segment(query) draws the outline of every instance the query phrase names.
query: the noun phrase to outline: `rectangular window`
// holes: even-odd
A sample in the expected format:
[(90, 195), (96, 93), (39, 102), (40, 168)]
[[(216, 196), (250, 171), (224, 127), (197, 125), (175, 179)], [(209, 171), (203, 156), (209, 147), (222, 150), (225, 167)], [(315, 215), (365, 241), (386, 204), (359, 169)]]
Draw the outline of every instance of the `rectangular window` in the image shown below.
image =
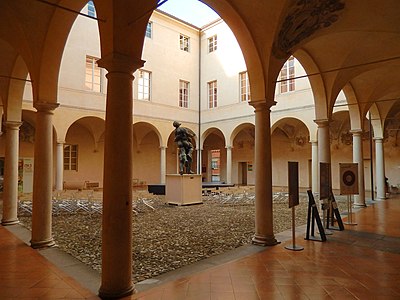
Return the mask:
[(215, 35), (209, 38), (208, 39), (208, 49), (209, 53), (213, 52), (213, 51), (217, 50), (217, 35)]
[(280, 93), (284, 93), (295, 90), (295, 78), (294, 80), (295, 74), (294, 57), (292, 56), (287, 60), (282, 68), (280, 76), (280, 80), (284, 80), (280, 82)]
[(213, 108), (217, 107), (217, 81), (213, 81), (208, 83), (208, 90), (209, 108)]
[(138, 85), (138, 99), (141, 100), (150, 100), (151, 82), (151, 73), (147, 71), (143, 70), (139, 70)]
[(180, 34), (180, 49), (184, 51), (189, 52), (190, 41), (189, 37), (186, 36), (182, 34)]
[(93, 1), (88, 1), (87, 7), (88, 11), (87, 14), (88, 12), (88, 16), (95, 17), (96, 17), (95, 7)]
[(98, 66), (97, 61), (98, 59), (94, 57), (88, 56), (86, 56), (86, 68), (85, 81), (85, 85), (88, 89), (93, 91), (96, 92), (101, 92), (102, 90), (102, 69)]
[(189, 82), (181, 80), (179, 82), (179, 107), (181, 107), (188, 108), (189, 94)]
[(241, 102), (251, 101), (250, 100), (250, 87), (249, 83), (248, 74), (247, 72), (243, 72), (239, 73), (239, 78), (240, 94), (240, 98)]
[(146, 29), (146, 31), (145, 36), (149, 38), (152, 38), (152, 22), (148, 22)]
[(78, 169), (78, 145), (73, 145), (65, 144), (64, 147), (64, 170), (73, 170), (77, 171)]

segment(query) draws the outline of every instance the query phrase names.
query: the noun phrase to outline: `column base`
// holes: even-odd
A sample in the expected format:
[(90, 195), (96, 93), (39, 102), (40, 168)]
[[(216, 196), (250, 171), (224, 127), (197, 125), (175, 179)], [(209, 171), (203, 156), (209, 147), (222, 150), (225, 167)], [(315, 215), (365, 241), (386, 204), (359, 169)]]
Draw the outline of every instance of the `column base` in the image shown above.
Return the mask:
[(269, 237), (262, 236), (255, 234), (253, 238), (252, 239), (252, 244), (263, 246), (273, 246), (279, 244), (280, 244), (280, 242), (276, 240), (274, 236), (267, 236)]
[(43, 241), (30, 241), (31, 247), (35, 249), (43, 248), (47, 248), (55, 246), (55, 242), (53, 238)]
[(361, 203), (353, 203), (353, 207), (356, 208), (364, 208), (368, 206), (364, 203), (365, 204)]
[(132, 286), (120, 292), (112, 292), (103, 290), (101, 286), (99, 290), (98, 296), (103, 299), (116, 299), (128, 296), (133, 294), (137, 292), (136, 291), (133, 284), (132, 285)]
[(19, 223), (19, 220), (17, 219), (14, 219), (10, 220), (1, 220), (1, 225), (5, 226), (14, 225)]

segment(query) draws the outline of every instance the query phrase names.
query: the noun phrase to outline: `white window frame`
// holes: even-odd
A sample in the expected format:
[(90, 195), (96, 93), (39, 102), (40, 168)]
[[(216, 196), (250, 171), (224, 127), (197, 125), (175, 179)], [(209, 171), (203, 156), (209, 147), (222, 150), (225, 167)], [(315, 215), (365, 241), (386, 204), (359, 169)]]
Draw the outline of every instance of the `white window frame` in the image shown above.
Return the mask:
[(248, 72), (246, 71), (239, 73), (239, 88), (240, 98), (240, 102), (246, 102), (251, 100), (250, 87), (250, 85), (248, 77)]
[(212, 37), (208, 38), (208, 53), (209, 53), (213, 52), (217, 50), (217, 35), (213, 35)]
[(280, 83), (280, 93), (285, 93), (295, 91), (295, 60), (293, 56), (291, 56), (285, 63), (281, 70), (280, 76), (280, 80), (282, 80)]
[(147, 24), (145, 33), (145, 37), (150, 38), (150, 40), (153, 36), (153, 22), (149, 21)]
[(180, 49), (184, 51), (189, 52), (190, 50), (190, 38), (187, 36), (183, 34), (180, 34)]
[(78, 145), (74, 144), (64, 144), (63, 153), (64, 160), (63, 163), (63, 169), (66, 170), (78, 171)]
[(179, 83), (179, 107), (188, 108), (189, 106), (189, 98), (190, 88), (190, 84), (188, 81), (180, 80)]
[(150, 101), (151, 97), (151, 72), (146, 70), (139, 70), (138, 79), (138, 99), (141, 100), (145, 100)]
[(212, 81), (208, 82), (207, 87), (208, 85), (208, 108), (214, 108), (218, 107), (218, 91), (217, 80)]
[(98, 58), (91, 56), (87, 55), (85, 63), (86, 63), (85, 68), (85, 84), (86, 88), (94, 92), (96, 92), (101, 93), (103, 89), (103, 69), (98, 66), (97, 62)]

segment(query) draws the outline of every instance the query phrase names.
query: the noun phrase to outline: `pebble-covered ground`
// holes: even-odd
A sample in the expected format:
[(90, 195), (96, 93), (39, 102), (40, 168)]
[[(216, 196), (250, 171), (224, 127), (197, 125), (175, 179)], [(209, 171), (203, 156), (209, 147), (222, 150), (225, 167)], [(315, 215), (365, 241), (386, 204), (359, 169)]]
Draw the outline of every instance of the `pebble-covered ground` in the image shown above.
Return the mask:
[[(251, 242), (254, 231), (254, 219), (255, 213), (254, 198), (249, 190), (247, 197), (239, 199), (215, 196), (203, 197), (203, 204), (185, 206), (165, 205), (163, 196), (146, 196), (147, 202), (152, 208), (137, 200), (133, 217), (133, 239), (134, 281), (136, 282), (159, 275), (164, 273)], [(101, 270), (101, 212), (76, 208), (72, 214), (60, 206), (53, 215), (53, 234), (58, 247), (95, 269)], [(291, 211), (288, 207), (287, 195), (280, 193), (274, 196), (273, 212), (274, 216), (274, 232), (280, 232), (291, 228)], [(300, 205), (296, 207), (296, 225), (301, 225), (306, 223), (308, 200), (304, 194), (300, 196)], [(30, 229), (31, 223), (31, 215), (20, 210), (20, 222)], [(55, 203), (64, 203), (62, 199), (57, 198)]]

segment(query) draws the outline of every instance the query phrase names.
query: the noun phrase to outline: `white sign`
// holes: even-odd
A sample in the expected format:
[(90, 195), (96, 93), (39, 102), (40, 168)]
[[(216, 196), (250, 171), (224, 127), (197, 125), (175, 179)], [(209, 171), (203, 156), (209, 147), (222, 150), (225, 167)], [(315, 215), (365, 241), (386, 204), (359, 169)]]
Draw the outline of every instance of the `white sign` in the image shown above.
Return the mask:
[(350, 195), (359, 194), (358, 185), (358, 164), (356, 163), (340, 163), (340, 194), (343, 195)]

